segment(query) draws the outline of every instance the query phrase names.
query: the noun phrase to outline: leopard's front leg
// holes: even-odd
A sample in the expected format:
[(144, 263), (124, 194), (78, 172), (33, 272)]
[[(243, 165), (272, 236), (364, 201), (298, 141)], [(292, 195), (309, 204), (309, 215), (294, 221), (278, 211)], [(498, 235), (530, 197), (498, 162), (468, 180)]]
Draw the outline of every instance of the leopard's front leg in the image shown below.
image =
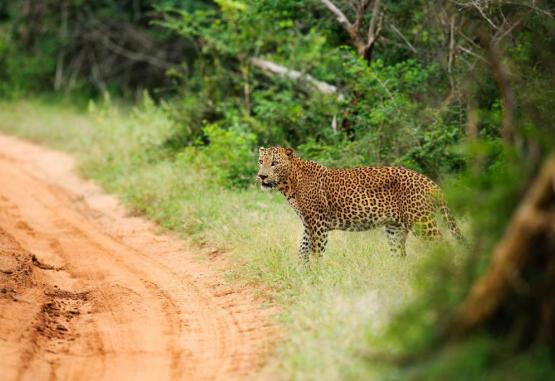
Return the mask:
[[(328, 239), (328, 228), (323, 224), (319, 224), (307, 227), (306, 226), (303, 236), (303, 241), (301, 241), (301, 246), (306, 236), (308, 244), (308, 250), (312, 253), (317, 257), (321, 257), (325, 251)], [(307, 258), (304, 260), (308, 260), (308, 256)]]
[(299, 247), (299, 257), (304, 263), (308, 263), (309, 259), (309, 255), (311, 250), (311, 245), (309, 235), (306, 228), (305, 228), (303, 232)]

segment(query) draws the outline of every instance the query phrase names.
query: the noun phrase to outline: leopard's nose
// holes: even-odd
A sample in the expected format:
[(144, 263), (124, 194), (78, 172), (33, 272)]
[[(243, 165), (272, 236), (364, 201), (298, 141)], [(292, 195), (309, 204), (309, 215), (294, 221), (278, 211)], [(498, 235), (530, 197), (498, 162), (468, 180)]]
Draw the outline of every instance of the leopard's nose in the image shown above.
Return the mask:
[(258, 175), (261, 180), (263, 180), (267, 178), (268, 176), (264, 174), (260, 174)]

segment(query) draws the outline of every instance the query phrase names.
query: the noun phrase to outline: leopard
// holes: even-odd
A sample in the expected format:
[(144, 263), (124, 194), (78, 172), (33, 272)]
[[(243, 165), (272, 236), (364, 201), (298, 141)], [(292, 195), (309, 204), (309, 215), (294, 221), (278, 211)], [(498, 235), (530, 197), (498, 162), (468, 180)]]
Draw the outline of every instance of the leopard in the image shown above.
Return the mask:
[(277, 189), (285, 198), (301, 220), (303, 227), (303, 231), (299, 247), (299, 257), (304, 262), (308, 262), (311, 257), (321, 257), (326, 250), (329, 232), (334, 230), (355, 231), (364, 231), (383, 227), (391, 254), (405, 258), (407, 237), (410, 231), (416, 236), (429, 240), (438, 240), (444, 238), (437, 224), (437, 213), (443, 217), (451, 234), (459, 241), (464, 240), (460, 229), (447, 204), (443, 192), (437, 184), (427, 176), (401, 166), (373, 166), (350, 168), (331, 168), (309, 160), (305, 160), (298, 156), (292, 148), (275, 146), (259, 148), (257, 181), (263, 190)]

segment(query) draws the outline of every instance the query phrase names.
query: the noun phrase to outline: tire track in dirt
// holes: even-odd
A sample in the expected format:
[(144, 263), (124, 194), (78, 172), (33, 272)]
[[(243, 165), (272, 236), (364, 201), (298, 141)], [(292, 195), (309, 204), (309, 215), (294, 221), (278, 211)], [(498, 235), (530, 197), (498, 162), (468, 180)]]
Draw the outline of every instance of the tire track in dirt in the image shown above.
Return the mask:
[[(199, 261), (175, 238), (154, 233), (158, 227), (143, 219), (129, 216), (113, 197), (103, 194), (97, 187), (74, 176), (72, 158), (12, 138), (0, 136), (0, 290), (7, 290), (0, 295), (0, 368), (7, 371), (2, 379), (13, 380), (53, 379), (58, 380), (129, 380), (230, 380), (254, 377), (271, 348), (275, 330), (270, 322), (273, 311), (262, 307), (249, 291), (223, 283), (220, 273), (225, 269), (225, 261), (220, 258), (205, 262)], [(18, 279), (16, 274), (28, 274)]]

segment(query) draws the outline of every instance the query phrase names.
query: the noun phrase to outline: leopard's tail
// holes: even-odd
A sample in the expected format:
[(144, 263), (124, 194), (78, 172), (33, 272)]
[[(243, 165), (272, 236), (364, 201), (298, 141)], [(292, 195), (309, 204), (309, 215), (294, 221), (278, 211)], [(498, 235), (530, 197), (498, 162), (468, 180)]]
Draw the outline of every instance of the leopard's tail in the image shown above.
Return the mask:
[(464, 238), (458, 225), (455, 219), (452, 215), (448, 207), (445, 202), (441, 205), (440, 206), (440, 210), (441, 214), (446, 222), (451, 233), (457, 240), (463, 242)]
[(439, 191), (436, 198), (436, 205), (448, 227), (452, 235), (459, 241), (464, 243), (465, 241), (464, 237), (462, 234), (457, 222), (451, 213), (449, 207), (448, 209), (447, 203), (443, 194)]

